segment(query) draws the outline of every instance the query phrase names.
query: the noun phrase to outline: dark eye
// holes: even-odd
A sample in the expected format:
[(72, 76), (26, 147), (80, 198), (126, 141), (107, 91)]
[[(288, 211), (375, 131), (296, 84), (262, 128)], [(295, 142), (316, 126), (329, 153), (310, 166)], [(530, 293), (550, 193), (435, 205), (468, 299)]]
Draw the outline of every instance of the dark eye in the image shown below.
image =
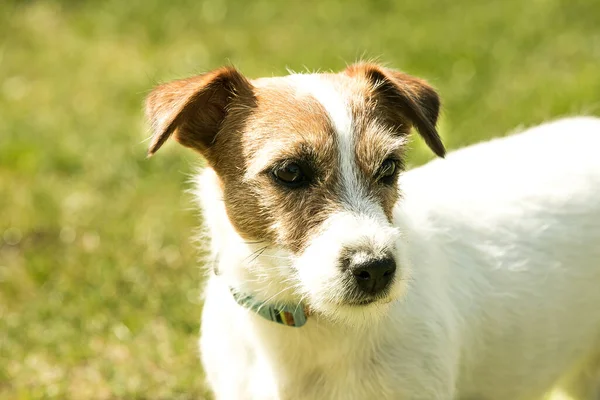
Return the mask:
[(277, 168), (272, 172), (277, 182), (289, 187), (294, 188), (301, 186), (307, 182), (306, 176), (303, 172), (302, 168), (296, 163), (290, 163)]
[(390, 184), (393, 183), (393, 178), (395, 175), (397, 168), (397, 162), (392, 159), (386, 159), (381, 165), (377, 173), (376, 178), (377, 180), (382, 182), (386, 184)]

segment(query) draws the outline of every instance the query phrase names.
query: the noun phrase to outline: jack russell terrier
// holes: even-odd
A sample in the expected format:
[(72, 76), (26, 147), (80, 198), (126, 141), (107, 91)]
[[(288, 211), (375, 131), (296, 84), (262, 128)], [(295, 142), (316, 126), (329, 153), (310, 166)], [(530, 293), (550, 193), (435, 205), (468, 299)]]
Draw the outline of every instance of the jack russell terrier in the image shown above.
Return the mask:
[(600, 399), (600, 119), (589, 117), (570, 118), (548, 123), (505, 138), (474, 145), (407, 172), (403, 170), (408, 133), (414, 128), (437, 156), (444, 157), (445, 149), (435, 127), (441, 102), (437, 94), (425, 81), (372, 63), (358, 63), (339, 73), (302, 74), (249, 80), (232, 67), (224, 67), (205, 74), (160, 85), (147, 97), (146, 112), (154, 133), (148, 154), (154, 154), (170, 136), (201, 154), (208, 164), (197, 180), (197, 198), (204, 211), (213, 261), (206, 287), (200, 344), (201, 356), (209, 385), (217, 399), (301, 399), (500, 400), (541, 399), (557, 386), (576, 399)]

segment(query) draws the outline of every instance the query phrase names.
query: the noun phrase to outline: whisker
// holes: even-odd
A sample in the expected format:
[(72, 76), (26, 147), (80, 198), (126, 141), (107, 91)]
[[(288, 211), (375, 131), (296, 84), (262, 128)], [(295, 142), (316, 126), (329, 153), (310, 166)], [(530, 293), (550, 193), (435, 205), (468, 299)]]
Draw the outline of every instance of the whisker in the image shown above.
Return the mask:
[(290, 289), (286, 287), (287, 288), (285, 288), (271, 296), (266, 300), (263, 303), (258, 309), (259, 312), (265, 304), (270, 303), (271, 300), (275, 297), (279, 295), (285, 291)]
[(248, 263), (248, 264), (252, 264), (256, 259), (262, 255), (266, 250), (268, 246), (266, 246), (259, 251), (260, 252), (254, 252), (257, 253)]
[(259, 240), (255, 241), (242, 241), (242, 243), (251, 245), (254, 244), (261, 244), (267, 242), (264, 240)]
[(292, 259), (290, 257), (278, 256), (265, 254), (261, 254), (260, 257), (264, 257), (268, 258), (279, 259), (288, 261)]
[(305, 301), (303, 300), (308, 296), (306, 295), (302, 295), (300, 299), (296, 306), (295, 310), (293, 311), (295, 312), (299, 310), (297, 309), (303, 305), (301, 304)]
[[(242, 260), (245, 261), (249, 258), (254, 256), (258, 253), (259, 255), (263, 253), (268, 247), (269, 246), (265, 246), (261, 248), (260, 248), (253, 252), (245, 258)], [(254, 261), (256, 258), (255, 256), (250, 262)]]

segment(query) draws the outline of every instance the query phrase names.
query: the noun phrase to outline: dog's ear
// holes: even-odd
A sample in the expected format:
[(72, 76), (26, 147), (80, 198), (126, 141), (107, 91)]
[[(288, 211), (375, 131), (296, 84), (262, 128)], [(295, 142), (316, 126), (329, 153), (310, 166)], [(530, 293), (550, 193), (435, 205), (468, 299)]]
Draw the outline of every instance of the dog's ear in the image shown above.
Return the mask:
[(399, 124), (406, 120), (414, 126), (434, 153), (443, 158), (446, 151), (436, 129), (436, 125), (440, 108), (440, 99), (435, 90), (424, 81), (406, 74), (370, 63), (358, 63), (348, 67), (344, 72), (351, 76), (361, 76), (369, 81), (379, 105), (385, 107), (385, 111), (390, 117), (392, 123)]
[(211, 72), (190, 78), (169, 82), (156, 87), (147, 97), (145, 104), (146, 115), (152, 126), (153, 135), (148, 154), (153, 155), (173, 133), (176, 141), (187, 147), (193, 148), (205, 156), (217, 134), (229, 110), (232, 100), (237, 97), (253, 98), (253, 91), (251, 83), (233, 67), (223, 67)]

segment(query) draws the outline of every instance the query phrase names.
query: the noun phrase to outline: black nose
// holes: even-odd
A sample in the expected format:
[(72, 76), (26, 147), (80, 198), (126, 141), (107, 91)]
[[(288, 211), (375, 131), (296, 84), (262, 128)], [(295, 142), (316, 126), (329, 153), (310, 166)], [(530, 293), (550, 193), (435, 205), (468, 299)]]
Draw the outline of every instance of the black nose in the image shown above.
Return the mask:
[(396, 269), (396, 263), (392, 257), (374, 260), (372, 260), (357, 264), (352, 264), (349, 266), (349, 270), (354, 277), (357, 285), (363, 292), (373, 295), (377, 294), (388, 287), (394, 276)]

